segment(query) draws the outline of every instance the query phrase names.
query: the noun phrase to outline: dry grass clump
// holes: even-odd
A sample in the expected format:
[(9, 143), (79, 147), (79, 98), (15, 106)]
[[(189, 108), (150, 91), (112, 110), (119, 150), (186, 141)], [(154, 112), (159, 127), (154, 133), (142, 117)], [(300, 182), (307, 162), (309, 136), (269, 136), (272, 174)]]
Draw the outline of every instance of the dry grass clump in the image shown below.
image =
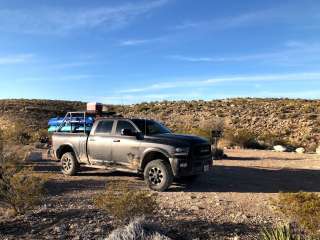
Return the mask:
[(298, 193), (280, 193), (278, 199), (273, 202), (273, 203), (278, 211), (288, 218), (289, 221), (294, 222), (304, 231), (308, 234), (316, 239), (320, 239), (320, 195), (315, 193), (300, 192)]
[(155, 194), (145, 190), (139, 190), (131, 189), (126, 182), (112, 182), (107, 185), (105, 192), (96, 195), (93, 199), (94, 204), (99, 208), (111, 214), (115, 219), (121, 223), (127, 222), (135, 217), (144, 216), (148, 216), (152, 214), (158, 207), (158, 205), (155, 198)]

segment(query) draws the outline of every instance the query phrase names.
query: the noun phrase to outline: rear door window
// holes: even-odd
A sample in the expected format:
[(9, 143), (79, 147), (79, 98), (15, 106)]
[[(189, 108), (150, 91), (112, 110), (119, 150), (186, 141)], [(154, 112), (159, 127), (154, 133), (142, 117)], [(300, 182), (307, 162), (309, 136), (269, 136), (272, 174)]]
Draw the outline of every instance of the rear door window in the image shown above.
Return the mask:
[(112, 120), (102, 120), (104, 121), (100, 121), (97, 126), (95, 132), (97, 134), (111, 134), (112, 129), (114, 121)]

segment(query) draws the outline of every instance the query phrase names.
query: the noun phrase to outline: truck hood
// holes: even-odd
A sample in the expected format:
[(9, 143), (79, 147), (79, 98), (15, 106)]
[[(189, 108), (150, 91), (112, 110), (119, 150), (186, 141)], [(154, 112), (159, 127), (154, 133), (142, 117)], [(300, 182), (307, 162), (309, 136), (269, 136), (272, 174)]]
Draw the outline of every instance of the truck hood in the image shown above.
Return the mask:
[(146, 138), (150, 139), (150, 140), (165, 144), (175, 145), (182, 146), (188, 146), (196, 144), (209, 144), (208, 140), (204, 138), (192, 135), (176, 134), (169, 133), (167, 134), (158, 134), (150, 136), (146, 136)]

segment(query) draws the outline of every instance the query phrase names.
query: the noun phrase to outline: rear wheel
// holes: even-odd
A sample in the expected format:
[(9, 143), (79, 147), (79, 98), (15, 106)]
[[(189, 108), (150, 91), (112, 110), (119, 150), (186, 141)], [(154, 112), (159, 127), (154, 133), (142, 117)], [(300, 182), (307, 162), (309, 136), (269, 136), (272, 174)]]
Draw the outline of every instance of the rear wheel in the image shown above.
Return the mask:
[(61, 158), (61, 160), (62, 170), (63, 174), (73, 176), (71, 175), (75, 175), (79, 169), (79, 163), (78, 163), (76, 158), (74, 154), (75, 153), (69, 152), (66, 153), (65, 152)]
[(145, 168), (144, 171), (144, 178), (146, 183), (149, 187), (151, 189), (157, 191), (164, 191), (169, 188), (173, 180), (173, 175), (172, 170), (170, 165), (167, 161), (160, 159), (156, 160), (154, 160), (148, 163)]

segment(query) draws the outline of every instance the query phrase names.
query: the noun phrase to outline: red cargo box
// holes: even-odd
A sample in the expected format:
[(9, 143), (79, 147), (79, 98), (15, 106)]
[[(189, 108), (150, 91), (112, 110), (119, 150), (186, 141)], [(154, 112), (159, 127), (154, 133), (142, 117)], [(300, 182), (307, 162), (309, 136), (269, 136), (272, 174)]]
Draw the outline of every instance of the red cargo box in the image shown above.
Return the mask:
[(87, 103), (87, 111), (90, 112), (102, 112), (103, 106), (103, 104), (102, 103), (92, 102), (91, 103)]

